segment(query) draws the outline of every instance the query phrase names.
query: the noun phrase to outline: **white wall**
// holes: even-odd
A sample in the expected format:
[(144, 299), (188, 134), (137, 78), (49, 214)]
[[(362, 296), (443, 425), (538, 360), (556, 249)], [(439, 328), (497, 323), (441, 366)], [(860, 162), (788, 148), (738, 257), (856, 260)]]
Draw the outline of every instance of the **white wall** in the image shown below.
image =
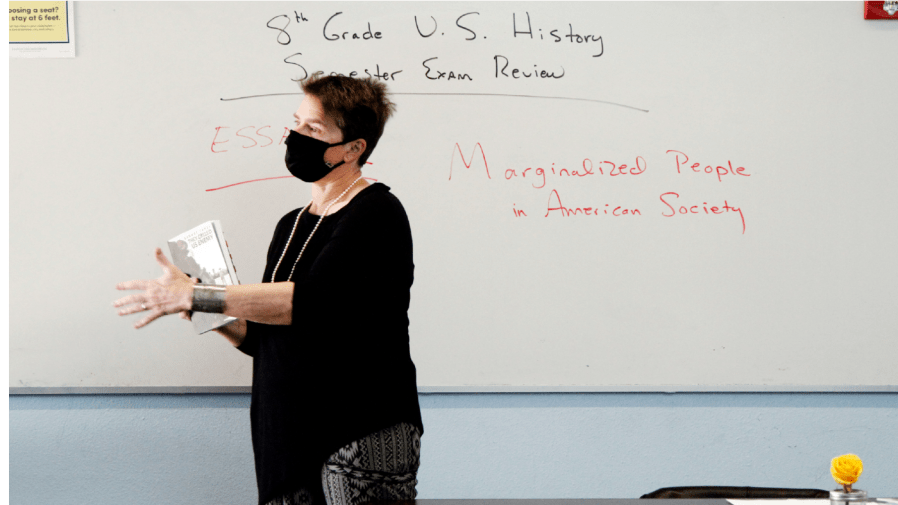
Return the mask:
[[(857, 486), (874, 496), (898, 496), (898, 437), (898, 395), (892, 394), (495, 394), (421, 395), (424, 429), (418, 498), (634, 498), (661, 487), (683, 485), (740, 485), (764, 487), (836, 488), (828, 472), (830, 458), (850, 452), (860, 455), (866, 466)], [(10, 502), (17, 505), (44, 504), (251, 504), (257, 499), (249, 427), (249, 395), (10, 396)]]

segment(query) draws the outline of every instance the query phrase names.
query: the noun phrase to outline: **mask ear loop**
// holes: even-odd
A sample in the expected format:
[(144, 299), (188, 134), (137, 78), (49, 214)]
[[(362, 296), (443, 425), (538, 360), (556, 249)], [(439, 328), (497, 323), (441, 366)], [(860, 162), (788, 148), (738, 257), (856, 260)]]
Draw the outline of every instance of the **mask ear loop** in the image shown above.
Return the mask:
[[(340, 161), (340, 162), (336, 164), (332, 164), (328, 162), (324, 161), (324, 163), (328, 168), (332, 169), (336, 168), (345, 163), (344, 161)], [(344, 145), (359, 139), (354, 139), (356, 140), (351, 140), (338, 143), (331, 144), (330, 143), (328, 148), (333, 147)]]

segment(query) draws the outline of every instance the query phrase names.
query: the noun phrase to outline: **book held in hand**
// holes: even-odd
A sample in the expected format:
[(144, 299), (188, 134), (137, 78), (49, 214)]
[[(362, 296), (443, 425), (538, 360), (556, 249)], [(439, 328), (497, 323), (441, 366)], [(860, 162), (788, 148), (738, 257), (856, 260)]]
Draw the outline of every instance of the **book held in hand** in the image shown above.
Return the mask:
[[(201, 224), (169, 240), (168, 244), (172, 257), (172, 261), (180, 270), (194, 278), (198, 278), (200, 283), (224, 286), (239, 284), (234, 266), (223, 235), (220, 221), (212, 220)], [(196, 333), (201, 334), (219, 328), (236, 320), (236, 318), (221, 314), (194, 312), (191, 317)]]

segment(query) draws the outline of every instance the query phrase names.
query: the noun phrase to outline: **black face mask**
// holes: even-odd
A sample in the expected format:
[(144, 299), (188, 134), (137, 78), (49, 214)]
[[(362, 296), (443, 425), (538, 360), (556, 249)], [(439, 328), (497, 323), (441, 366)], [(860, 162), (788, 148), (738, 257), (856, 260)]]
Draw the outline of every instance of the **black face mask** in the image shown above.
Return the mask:
[(343, 160), (333, 166), (323, 160), (323, 156), (328, 148), (345, 144), (350, 141), (331, 144), (296, 132), (291, 130), (285, 142), (286, 148), (285, 163), (291, 174), (305, 182), (315, 182), (321, 180), (333, 170), (344, 163)]

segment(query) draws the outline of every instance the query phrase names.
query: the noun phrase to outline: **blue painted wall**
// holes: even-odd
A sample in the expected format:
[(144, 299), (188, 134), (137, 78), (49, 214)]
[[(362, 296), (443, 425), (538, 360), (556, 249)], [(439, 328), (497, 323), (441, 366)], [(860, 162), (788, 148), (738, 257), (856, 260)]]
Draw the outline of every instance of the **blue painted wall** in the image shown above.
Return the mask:
[[(424, 428), (418, 498), (634, 498), (660, 487), (680, 485), (748, 485), (752, 486), (836, 488), (828, 472), (830, 458), (850, 451), (861, 456), (866, 466), (858, 486), (874, 496), (898, 496), (898, 393), (798, 394), (605, 393), (601, 394), (421, 394)], [(10, 396), (9, 439), (10, 502), (14, 504), (252, 504), (256, 499), (249, 421), (249, 395), (136, 395)]]

